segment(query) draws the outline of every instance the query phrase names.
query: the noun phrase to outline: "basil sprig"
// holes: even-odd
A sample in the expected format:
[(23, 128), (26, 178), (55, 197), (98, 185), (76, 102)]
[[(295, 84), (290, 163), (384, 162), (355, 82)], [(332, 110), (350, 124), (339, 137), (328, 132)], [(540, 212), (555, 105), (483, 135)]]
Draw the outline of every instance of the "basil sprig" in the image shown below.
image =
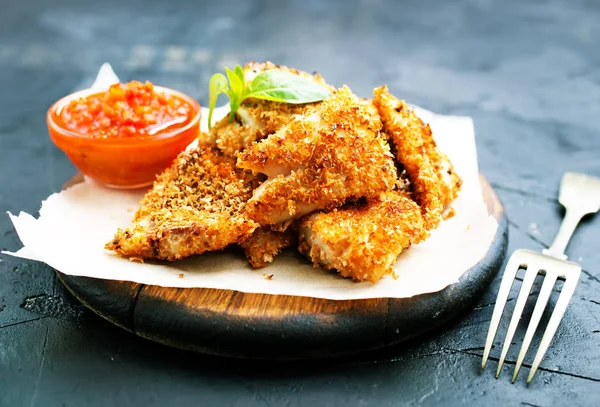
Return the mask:
[(246, 83), (243, 69), (239, 65), (233, 70), (225, 68), (227, 77), (221, 73), (217, 73), (212, 76), (209, 83), (209, 113), (208, 120), (210, 129), (212, 122), (212, 116), (219, 94), (226, 94), (230, 100), (230, 108), (229, 121), (233, 120), (236, 112), (243, 100), (253, 98), (283, 103), (296, 104), (312, 103), (326, 99), (330, 94), (329, 90), (322, 85), (310, 79), (286, 71), (276, 70), (266, 70), (257, 75), (250, 83)]

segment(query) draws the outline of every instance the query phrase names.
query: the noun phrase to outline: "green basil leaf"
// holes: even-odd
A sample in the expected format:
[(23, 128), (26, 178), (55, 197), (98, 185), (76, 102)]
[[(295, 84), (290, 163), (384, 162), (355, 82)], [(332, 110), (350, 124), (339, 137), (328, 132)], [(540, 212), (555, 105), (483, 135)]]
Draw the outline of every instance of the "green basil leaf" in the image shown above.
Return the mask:
[(330, 95), (330, 91), (325, 87), (317, 83), (311, 79), (302, 77), (289, 72), (276, 70), (268, 70), (260, 73), (249, 85), (247, 91), (244, 95), (243, 99), (252, 97), (259, 99), (292, 104), (298, 104), (315, 102), (324, 100)]
[(243, 68), (237, 64), (234, 70), (225, 67), (227, 77), (222, 74), (216, 74), (211, 77), (209, 88), (209, 128), (211, 127), (213, 111), (219, 94), (224, 93), (230, 97), (230, 109), (229, 120), (232, 121), (242, 101), (247, 98), (255, 98), (283, 103), (300, 104), (316, 102), (326, 99), (330, 94), (329, 89), (309, 78), (305, 78), (286, 71), (270, 70), (262, 72), (254, 78), (250, 84), (246, 84)]
[(229, 94), (230, 98), (230, 111), (229, 120), (232, 121), (239, 106), (242, 100), (244, 92), (245, 86), (243, 75), (243, 71), (241, 78), (238, 72), (237, 67), (235, 72), (228, 68), (225, 68), (227, 76), (229, 80), (230, 92)]
[(226, 78), (223, 74), (217, 73), (211, 76), (209, 84), (209, 105), (208, 126), (210, 130), (212, 123), (212, 117), (215, 106), (219, 95), (223, 93), (225, 94), (229, 94), (229, 86)]
[(245, 75), (243, 69), (240, 65), (237, 65), (234, 71), (244, 85), (245, 88), (246, 83), (245, 79)]

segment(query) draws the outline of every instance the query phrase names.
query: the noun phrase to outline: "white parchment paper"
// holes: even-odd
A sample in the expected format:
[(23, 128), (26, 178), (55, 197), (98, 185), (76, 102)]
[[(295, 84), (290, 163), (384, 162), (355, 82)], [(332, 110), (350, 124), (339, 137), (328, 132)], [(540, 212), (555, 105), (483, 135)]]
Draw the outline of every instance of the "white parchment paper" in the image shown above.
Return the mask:
[[(357, 283), (341, 278), (335, 274), (314, 268), (292, 249), (288, 249), (270, 265), (262, 269), (251, 269), (240, 250), (225, 250), (171, 263), (148, 262), (143, 264), (122, 259), (103, 249), (104, 244), (111, 239), (117, 229), (128, 225), (145, 191), (122, 191), (103, 188), (88, 180), (49, 197), (42, 204), (38, 218), (23, 212), (16, 216), (9, 214), (24, 247), (16, 253), (6, 253), (18, 257), (43, 262), (66, 274), (118, 280), (127, 280), (147, 284), (176, 287), (197, 287), (230, 289), (245, 292), (292, 295), (334, 299), (351, 299), (384, 297), (399, 298), (438, 291), (458, 281), (461, 275), (483, 257), (494, 237), (498, 226), (496, 220), (488, 214), (480, 189), (473, 123), (469, 117), (440, 116), (416, 107), (420, 117), (431, 125), (438, 145), (450, 158), (464, 182), (459, 196), (453, 205), (457, 215), (445, 221), (433, 232), (428, 240), (405, 251), (399, 258), (395, 266), (398, 279), (387, 276), (375, 284), (368, 282)], [(119, 80), (110, 67), (104, 66), (94, 86), (102, 87)], [(225, 114), (227, 109), (223, 107), (215, 115), (217, 119)], [(206, 118), (201, 125), (207, 127)]]

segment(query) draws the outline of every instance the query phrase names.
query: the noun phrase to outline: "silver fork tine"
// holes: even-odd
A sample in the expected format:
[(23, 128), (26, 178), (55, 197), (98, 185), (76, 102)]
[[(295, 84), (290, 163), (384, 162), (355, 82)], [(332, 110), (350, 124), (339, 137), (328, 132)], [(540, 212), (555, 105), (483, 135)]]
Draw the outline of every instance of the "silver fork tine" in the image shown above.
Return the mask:
[(533, 378), (551, 342), (562, 319), (569, 303), (573, 295), (579, 279), (581, 271), (576, 269), (577, 273), (567, 277), (564, 285), (558, 300), (553, 311), (551, 318), (545, 331), (531, 368), (527, 380), (528, 385)]
[(495, 305), (488, 332), (482, 360), (482, 369), (485, 368), (498, 327), (504, 309), (513, 283), (516, 275), (521, 266), (520, 261), (517, 256), (513, 255), (509, 260), (505, 269), (501, 284)]
[(554, 273), (547, 272), (539, 294), (536, 303), (529, 325), (526, 332), (522, 346), (519, 353), (512, 379), (513, 384), (516, 379), (535, 332), (551, 294), (558, 275)]
[(514, 335), (522, 315), (526, 303), (539, 269), (533, 264), (527, 266), (527, 270), (518, 297), (510, 322), (502, 350), (496, 373), (496, 378), (498, 378), (500, 374)]

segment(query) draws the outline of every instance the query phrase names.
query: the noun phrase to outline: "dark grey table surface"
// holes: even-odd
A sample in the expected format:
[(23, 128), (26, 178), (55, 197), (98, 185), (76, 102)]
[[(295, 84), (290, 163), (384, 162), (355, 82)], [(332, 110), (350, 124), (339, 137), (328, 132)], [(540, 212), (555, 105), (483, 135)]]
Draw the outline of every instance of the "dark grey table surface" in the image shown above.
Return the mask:
[[(102, 61), (110, 61), (123, 80), (138, 79), (181, 89), (206, 104), (209, 75), (226, 65), (264, 59), (308, 70), (317, 70), (335, 85), (347, 84), (364, 97), (375, 87), (386, 82), (394, 93), (416, 104), (441, 113), (473, 116), (476, 129), (480, 167), (501, 196), (510, 220), (510, 251), (520, 247), (539, 250), (550, 243), (563, 215), (555, 198), (562, 173), (568, 170), (600, 175), (600, 4), (593, 1), (534, 2), (478, 0), (463, 1), (399, 2), (380, 0), (356, 2), (284, 1), (230, 1), (206, 2), (33, 0), (19, 2), (6, 0), (0, 8), (0, 249), (15, 250), (21, 246), (5, 211), (36, 213), (42, 199), (57, 191), (75, 170), (47, 136), (45, 113), (49, 105), (64, 94), (89, 85)], [(484, 340), (499, 282), (498, 278), (470, 313), (441, 330), (409, 344), (366, 355), (338, 360), (290, 364), (237, 361), (184, 353), (145, 341), (109, 324), (79, 304), (64, 289), (49, 266), (4, 256), (0, 257), (0, 406), (349, 406), (458, 405), (591, 406), (600, 404), (600, 218), (592, 218), (580, 226), (567, 253), (585, 269), (569, 310), (533, 384), (525, 386), (526, 369), (515, 384), (510, 384), (510, 375), (519, 346), (512, 346), (502, 378), (494, 379), (495, 360), (483, 374), (479, 367)], [(499, 355), (500, 336), (492, 355)]]

